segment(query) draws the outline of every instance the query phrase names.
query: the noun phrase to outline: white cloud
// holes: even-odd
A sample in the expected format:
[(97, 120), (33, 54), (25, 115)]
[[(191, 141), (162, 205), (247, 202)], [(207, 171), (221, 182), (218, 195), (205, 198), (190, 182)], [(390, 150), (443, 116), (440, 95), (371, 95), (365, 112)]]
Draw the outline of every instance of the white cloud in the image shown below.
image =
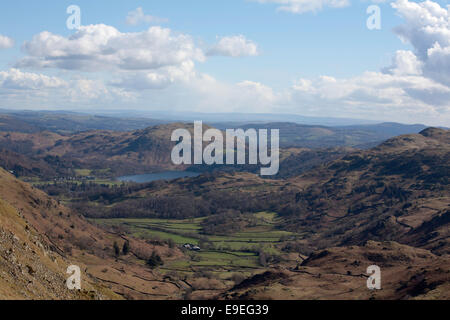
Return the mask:
[(138, 7), (136, 10), (129, 12), (126, 19), (126, 23), (130, 25), (134, 25), (134, 26), (142, 23), (149, 24), (157, 24), (164, 23), (168, 22), (168, 19), (156, 17), (157, 16), (146, 15), (143, 10), (142, 7)]
[(252, 0), (261, 3), (274, 3), (279, 5), (277, 10), (281, 11), (285, 11), (293, 13), (300, 14), (307, 12), (316, 12), (320, 11), (326, 7), (337, 8), (341, 8), (346, 7), (350, 5), (350, 0)]
[(196, 75), (195, 66), (192, 61), (187, 61), (177, 66), (172, 66), (166, 67), (153, 71), (147, 71), (123, 73), (115, 80), (111, 81), (111, 85), (124, 88), (131, 90), (161, 89), (178, 82), (186, 82), (197, 76)]
[(390, 4), (406, 22), (394, 30), (403, 41), (411, 43), (415, 50), (415, 54), (422, 65), (423, 75), (450, 86), (450, 5), (445, 8), (441, 7), (438, 3), (428, 0), (423, 2), (417, 3), (406, 0), (398, 0)]
[[(270, 87), (258, 82), (248, 80), (232, 84), (221, 82), (206, 74), (199, 74), (181, 87), (169, 87), (165, 98), (170, 97), (178, 97), (170, 100), (170, 105), (173, 110), (180, 110), (184, 111), (188, 110), (202, 112), (254, 112), (258, 113), (271, 112), (278, 106), (288, 102), (288, 95), (283, 92), (276, 92)], [(167, 101), (158, 103), (164, 105), (168, 105)], [(160, 94), (157, 99), (162, 99)], [(148, 93), (153, 94), (153, 92)]]
[(75, 102), (99, 100), (103, 102), (108, 102), (113, 101), (117, 99), (124, 101), (130, 101), (134, 100), (138, 97), (135, 93), (125, 90), (121, 88), (117, 88), (108, 86), (102, 81), (97, 79), (80, 79), (72, 81), (70, 88), (67, 93), (70, 98), (71, 102)]
[(23, 72), (17, 69), (11, 69), (7, 71), (0, 71), (0, 89), (25, 90), (32, 90), (54, 88), (58, 88), (67, 86), (67, 82), (63, 80), (56, 77), (50, 77), (45, 75), (33, 73), (29, 73)]
[(78, 109), (80, 105), (88, 107), (117, 103), (129, 103), (135, 101), (138, 95), (134, 92), (128, 91), (126, 89), (113, 87), (109, 86), (99, 79), (83, 79), (76, 77), (70, 80), (65, 80), (58, 78), (36, 73), (24, 72), (17, 69), (10, 69), (6, 71), (0, 71), (0, 94), (3, 104), (11, 107), (44, 109), (51, 108), (70, 107)]
[[(357, 111), (358, 115), (365, 114), (372, 117), (387, 114), (395, 114), (398, 119), (405, 116), (405, 112), (422, 113), (426, 114), (430, 112), (435, 114), (450, 111), (450, 88), (419, 75), (391, 74), (379, 72), (366, 72), (360, 76), (344, 79), (337, 79), (330, 77), (320, 77), (314, 80), (302, 79), (293, 86), (295, 100), (312, 111), (316, 108), (333, 115), (344, 114), (348, 116)], [(440, 95), (441, 99), (433, 101), (428, 100), (430, 92)]]
[(133, 33), (121, 33), (116, 28), (100, 24), (96, 25), (84, 26), (73, 35), (67, 38), (47, 32), (43, 32), (33, 37), (32, 41), (24, 43), (24, 49), (28, 56), (18, 62), (17, 67), (57, 68), (68, 70), (98, 71), (107, 70), (154, 70), (164, 67), (180, 65), (188, 61), (204, 61), (203, 52), (197, 48), (190, 36), (182, 34), (175, 34), (169, 29), (154, 26), (145, 31)]
[(423, 64), (413, 52), (409, 51), (400, 50), (396, 52), (396, 53), (392, 63), (392, 66), (385, 69), (384, 72), (398, 75), (418, 75), (422, 74), (422, 70)]
[(241, 35), (224, 37), (223, 37), (209, 50), (207, 54), (211, 56), (227, 56), (234, 57), (255, 56), (259, 55), (258, 46), (253, 41), (247, 40), (245, 36)]
[(450, 86), (450, 46), (445, 47), (441, 47), (440, 43), (435, 43), (434, 46), (427, 51), (428, 57), (425, 66), (425, 74), (436, 80), (446, 84)]
[(6, 36), (4, 36), (0, 34), (0, 49), (6, 49), (10, 48), (14, 46), (14, 40)]

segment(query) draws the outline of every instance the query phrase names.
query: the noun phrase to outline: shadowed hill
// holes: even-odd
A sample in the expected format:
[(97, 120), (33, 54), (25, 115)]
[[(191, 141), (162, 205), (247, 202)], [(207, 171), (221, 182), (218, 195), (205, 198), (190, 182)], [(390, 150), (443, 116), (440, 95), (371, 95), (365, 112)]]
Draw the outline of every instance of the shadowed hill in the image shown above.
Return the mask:
[(150, 126), (166, 123), (166, 121), (157, 120), (146, 118), (118, 117), (113, 117), (97, 115), (93, 115), (71, 112), (56, 112), (34, 111), (12, 111), (2, 114), (4, 112), (0, 110), (0, 131), (16, 131), (26, 133), (37, 133), (43, 131), (50, 131), (61, 134), (68, 134), (85, 131), (98, 130), (131, 131), (133, 130), (144, 129)]
[[(388, 299), (392, 300), (409, 299), (450, 299), (450, 274), (448, 267), (450, 260), (448, 256), (442, 257), (434, 255), (427, 250), (419, 249), (393, 242), (378, 242), (370, 241), (362, 246), (342, 247), (329, 248), (315, 253), (296, 267), (276, 268), (250, 278), (219, 297), (223, 299), (239, 300), (243, 299), (256, 300), (276, 299), (295, 300), (304, 299), (313, 300), (317, 299), (348, 300)], [(367, 266), (376, 265), (381, 269), (381, 290), (369, 290), (366, 285), (368, 276), (366, 272)]]
[(252, 124), (240, 125), (244, 129), (254, 128), (257, 129), (280, 129), (280, 147), (285, 148), (295, 147), (300, 148), (321, 148), (352, 147), (367, 148), (390, 138), (403, 134), (412, 134), (417, 133), (426, 128), (424, 125), (407, 125), (395, 123), (384, 123), (373, 125), (367, 125), (340, 127), (333, 127), (304, 125), (293, 123), (258, 123)]
[(104, 131), (88, 131), (71, 135), (61, 135), (50, 132), (42, 132), (30, 134), (14, 132), (0, 133), (0, 147), (9, 152), (20, 154), (22, 158), (21, 163), (12, 163), (8, 159), (8, 154), (0, 154), (0, 163), (4, 164), (8, 170), (14, 170), (18, 175), (21, 173), (48, 179), (57, 176), (65, 175), (76, 176), (75, 169), (91, 169), (96, 176), (114, 177), (125, 174), (144, 173), (173, 169), (183, 169), (183, 167), (175, 167), (172, 163), (170, 158), (172, 149), (175, 144), (170, 140), (173, 130), (180, 128), (186, 128), (193, 131), (193, 125), (175, 124), (157, 126), (135, 131), (126, 132)]

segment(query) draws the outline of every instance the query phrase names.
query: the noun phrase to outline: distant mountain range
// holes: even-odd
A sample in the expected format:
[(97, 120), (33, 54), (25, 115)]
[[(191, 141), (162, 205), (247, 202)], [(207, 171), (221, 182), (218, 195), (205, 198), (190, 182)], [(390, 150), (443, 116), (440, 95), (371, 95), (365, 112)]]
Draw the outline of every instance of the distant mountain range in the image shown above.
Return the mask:
[[(170, 160), (170, 154), (174, 144), (170, 142), (171, 133), (176, 129), (182, 127), (193, 128), (191, 123), (177, 123), (147, 118), (126, 117), (93, 115), (72, 112), (34, 111), (9, 111), (0, 115), (0, 147), (3, 151), (0, 156), (0, 165), (15, 172), (19, 176), (59, 177), (75, 175), (74, 169), (86, 169), (93, 170), (95, 175), (113, 177), (121, 175), (147, 173), (175, 169)], [(408, 125), (395, 123), (367, 124), (328, 127), (321, 125), (307, 125), (290, 122), (253, 122), (249, 123), (237, 122), (217, 122), (212, 125), (221, 130), (230, 128), (279, 129), (283, 161), (280, 170), (280, 177), (287, 177), (293, 172), (301, 172), (312, 167), (348, 153), (347, 148), (367, 149), (375, 146), (383, 141), (398, 135), (417, 133), (425, 129), (425, 125)], [(196, 171), (229, 170), (228, 166), (219, 168), (206, 166), (197, 166), (191, 169)], [(248, 167), (230, 168), (234, 170), (252, 172), (258, 168)], [(294, 148), (308, 150), (286, 150)]]
[[(70, 111), (38, 111), (16, 110), (0, 109), (0, 114), (12, 116), (27, 121), (39, 119), (45, 124), (44, 120), (65, 119), (70, 122), (73, 121), (88, 130), (95, 129), (127, 130), (140, 129), (151, 125), (172, 122), (186, 122), (201, 121), (213, 125), (217, 123), (237, 123), (241, 125), (247, 123), (289, 122), (306, 125), (323, 126), (344, 126), (375, 125), (384, 122), (375, 120), (344, 118), (322, 117), (303, 116), (294, 114), (246, 113), (212, 113), (165, 111), (148, 111), (126, 110), (103, 110), (78, 112)], [(112, 120), (113, 122), (109, 124), (103, 124), (103, 127), (94, 127), (95, 125), (99, 126), (102, 119)], [(127, 126), (122, 124), (127, 122)]]
[(169, 122), (145, 118), (133, 118), (129, 116), (124, 118), (116, 117), (112, 117), (71, 112), (31, 111), (10, 111), (0, 110), (0, 131), (12, 131), (28, 133), (32, 133), (44, 131), (50, 131), (63, 134), (94, 130), (130, 131), (134, 130), (147, 128), (147, 127)]
[(409, 125), (394, 123), (387, 123), (364, 125), (330, 127), (314, 125), (305, 125), (289, 122), (275, 122), (271, 123), (252, 123), (246, 124), (230, 123), (222, 124), (218, 123), (213, 125), (220, 129), (230, 128), (257, 129), (280, 129), (280, 147), (285, 148), (293, 147), (314, 148), (351, 147), (366, 148), (372, 147), (383, 141), (398, 135), (418, 133), (427, 127), (423, 125)]

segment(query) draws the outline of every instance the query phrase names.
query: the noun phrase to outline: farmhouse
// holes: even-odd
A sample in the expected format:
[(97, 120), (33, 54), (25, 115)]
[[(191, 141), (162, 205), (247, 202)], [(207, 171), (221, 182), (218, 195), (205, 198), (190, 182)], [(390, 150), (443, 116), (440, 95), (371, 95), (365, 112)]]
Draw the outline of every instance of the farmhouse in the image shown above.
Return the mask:
[(187, 243), (188, 244), (184, 244), (183, 247), (184, 248), (188, 250), (195, 251), (201, 251), (201, 248), (199, 246)]

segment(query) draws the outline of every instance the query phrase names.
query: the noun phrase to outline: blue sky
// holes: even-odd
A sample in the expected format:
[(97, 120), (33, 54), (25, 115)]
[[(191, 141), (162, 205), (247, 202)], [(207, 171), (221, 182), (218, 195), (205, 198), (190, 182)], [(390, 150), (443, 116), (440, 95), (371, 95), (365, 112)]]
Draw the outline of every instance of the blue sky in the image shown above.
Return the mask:
[[(16, 0), (2, 3), (0, 14), (0, 35), (13, 40), (15, 44), (0, 49), (0, 98), (0, 107), (40, 109), (127, 108), (153, 110), (174, 109), (178, 110), (214, 111), (283, 112), (307, 115), (327, 115), (449, 125), (449, 73), (448, 55), (446, 49), (449, 44), (447, 1), (432, 1), (443, 10), (438, 13), (428, 4), (419, 1), (397, 0), (397, 8), (392, 7), (392, 0), (375, 3), (381, 8), (382, 30), (368, 30), (366, 8), (374, 3), (368, 0), (335, 0), (346, 2), (342, 7), (334, 8), (329, 0), (285, 0), (289, 5), (304, 8), (310, 3), (324, 2), (323, 9), (313, 11), (280, 10), (282, 0), (238, 0), (216, 1), (207, 0), (123, 1), (49, 1)], [(59, 39), (51, 49), (48, 38), (32, 42), (33, 37), (45, 31), (67, 40), (81, 32), (66, 28), (66, 8), (73, 3), (81, 8), (81, 22), (83, 26), (103, 24), (114, 28), (123, 35), (119, 36), (122, 42), (130, 35), (145, 32), (150, 28), (169, 29), (172, 36), (182, 35), (189, 38), (171, 40), (164, 45), (164, 50), (180, 50), (175, 41), (183, 41), (184, 46), (195, 46), (203, 57), (190, 51), (185, 59), (150, 67), (137, 64), (131, 68), (97, 66), (99, 62), (95, 59), (86, 68), (78, 68), (81, 62), (74, 52), (63, 52), (64, 59), (73, 59), (73, 66), (41, 63), (55, 57), (55, 51), (65, 42)], [(127, 15), (140, 7), (145, 16), (159, 17), (154, 22), (144, 21), (135, 25), (127, 24)], [(439, 44), (439, 56), (433, 64), (426, 65), (434, 57), (420, 57), (418, 53), (427, 42), (430, 47)], [(432, 25), (434, 20), (416, 22), (414, 16), (422, 11), (432, 15), (436, 14), (441, 21), (436, 27)], [(90, 91), (86, 95), (87, 86), (98, 88), (102, 96), (111, 94), (110, 99), (103, 100)], [(439, 29), (435, 34), (422, 34), (420, 30), (428, 24)], [(141, 54), (164, 57), (166, 52), (154, 51), (150, 42), (150, 48)], [(244, 43), (233, 57), (230, 46), (239, 46), (238, 35)], [(177, 57), (186, 53), (180, 51), (172, 53)], [(403, 31), (393, 31), (399, 26), (405, 26)], [(30, 83), (31, 79), (39, 79), (38, 84)], [(410, 65), (421, 66), (419, 72)], [(225, 45), (221, 45), (221, 39), (228, 40)], [(63, 93), (71, 91), (70, 99)], [(444, 63), (438, 69), (435, 63)], [(349, 91), (346, 96), (337, 93)], [(370, 88), (369, 82), (378, 83)], [(207, 54), (215, 48), (215, 54)], [(24, 44), (31, 43), (28, 49)], [(24, 81), (11, 85), (15, 81)]]
[[(216, 1), (206, 0), (183, 1), (179, 0), (151, 1), (59, 1), (52, 0), (37, 1), (20, 0), (2, 4), (2, 10), (0, 14), (0, 29), (2, 33), (16, 39), (19, 44), (28, 40), (34, 35), (44, 30), (63, 35), (74, 33), (66, 28), (66, 8), (73, 3), (79, 5), (82, 11), (82, 24), (97, 24), (101, 23), (114, 26), (123, 32), (139, 31), (147, 26), (130, 26), (126, 24), (127, 13), (139, 7), (149, 14), (169, 19), (162, 25), (177, 31), (189, 34), (201, 41), (213, 43), (217, 36), (224, 36), (232, 34), (244, 34), (259, 45), (263, 54), (259, 57), (234, 60), (223, 58), (211, 60), (199, 65), (199, 69), (227, 81), (238, 81), (245, 79), (256, 81), (263, 81), (274, 86), (285, 86), (300, 75), (308, 77), (324, 74), (331, 71), (336, 76), (349, 76), (358, 74), (369, 69), (377, 69), (389, 62), (392, 55), (397, 49), (406, 47), (392, 31), (393, 27), (401, 23), (401, 20), (387, 4), (379, 4), (383, 11), (381, 31), (371, 31), (366, 28), (367, 11), (368, 3), (358, 2), (346, 9), (327, 9), (321, 12), (298, 15), (276, 11), (276, 4), (262, 5), (256, 2), (241, 0)], [(3, 67), (8, 65), (12, 57), (21, 55), (18, 45), (15, 51), (1, 53)]]

